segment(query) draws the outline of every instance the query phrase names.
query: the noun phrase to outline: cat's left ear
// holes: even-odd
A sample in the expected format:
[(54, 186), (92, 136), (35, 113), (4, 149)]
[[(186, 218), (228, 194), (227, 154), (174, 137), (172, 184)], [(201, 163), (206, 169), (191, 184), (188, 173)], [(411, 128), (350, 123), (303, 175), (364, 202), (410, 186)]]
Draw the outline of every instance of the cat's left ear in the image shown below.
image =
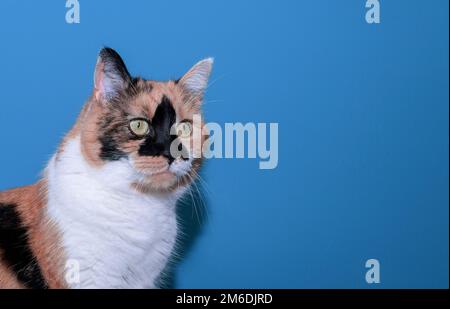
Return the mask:
[(178, 82), (185, 92), (191, 96), (198, 97), (196, 98), (202, 99), (208, 84), (209, 77), (211, 73), (214, 60), (210, 57), (199, 62), (192, 67)]
[(131, 77), (126, 67), (124, 62), (118, 53), (114, 50), (110, 48), (104, 48), (99, 52), (94, 76), (95, 96), (98, 101), (108, 102), (117, 97), (121, 91), (127, 88), (131, 81)]

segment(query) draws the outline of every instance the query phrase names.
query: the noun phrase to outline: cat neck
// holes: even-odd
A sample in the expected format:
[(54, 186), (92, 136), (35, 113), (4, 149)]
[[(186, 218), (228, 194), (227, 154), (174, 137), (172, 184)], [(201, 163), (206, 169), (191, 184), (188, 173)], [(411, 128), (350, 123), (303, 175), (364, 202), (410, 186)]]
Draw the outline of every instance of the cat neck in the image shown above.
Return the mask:
[(46, 170), (46, 175), (48, 186), (48, 214), (61, 231), (63, 244), (67, 261), (78, 263), (81, 269), (80, 282), (75, 282), (71, 287), (104, 287), (112, 285), (116, 287), (153, 287), (157, 278), (164, 267), (174, 246), (177, 230), (175, 209), (176, 203), (182, 192), (151, 194), (143, 194), (134, 190), (130, 185), (136, 176), (129, 163), (125, 160), (110, 162), (99, 168), (91, 166), (84, 158), (81, 151), (80, 140), (78, 136), (67, 141), (63, 151), (52, 158)]

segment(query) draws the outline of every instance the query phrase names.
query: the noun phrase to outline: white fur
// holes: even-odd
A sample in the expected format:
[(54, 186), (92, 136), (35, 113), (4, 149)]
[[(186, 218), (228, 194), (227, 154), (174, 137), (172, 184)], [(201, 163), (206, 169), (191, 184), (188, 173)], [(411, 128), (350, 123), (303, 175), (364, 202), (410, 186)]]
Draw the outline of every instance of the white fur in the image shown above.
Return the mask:
[[(67, 142), (63, 153), (57, 158), (53, 157), (45, 171), (48, 182), (48, 215), (58, 226), (62, 234), (62, 241), (67, 261), (79, 264), (79, 282), (68, 282), (69, 286), (75, 288), (154, 288), (157, 280), (165, 266), (174, 246), (177, 232), (175, 208), (176, 202), (185, 191), (181, 189), (173, 193), (146, 195), (138, 193), (131, 189), (130, 184), (139, 177), (128, 161), (124, 160), (108, 163), (100, 168), (93, 167), (84, 160), (80, 148), (79, 137)], [(180, 166), (171, 168), (181, 173), (191, 165), (189, 161)]]

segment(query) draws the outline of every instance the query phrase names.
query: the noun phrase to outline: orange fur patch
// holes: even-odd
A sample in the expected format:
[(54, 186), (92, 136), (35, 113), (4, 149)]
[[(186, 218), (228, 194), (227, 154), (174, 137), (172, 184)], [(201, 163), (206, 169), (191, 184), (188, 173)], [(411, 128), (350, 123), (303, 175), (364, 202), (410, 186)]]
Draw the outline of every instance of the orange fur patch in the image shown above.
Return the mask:
[[(23, 225), (27, 227), (30, 246), (32, 251), (35, 256), (40, 267), (43, 276), (51, 288), (64, 288), (65, 284), (63, 277), (63, 268), (64, 264), (63, 251), (59, 243), (59, 237), (57, 229), (48, 219), (45, 212), (46, 198), (46, 184), (43, 180), (33, 185), (14, 189), (0, 193), (0, 202), (14, 204), (21, 218)], [(0, 262), (0, 267), (7, 267)]]

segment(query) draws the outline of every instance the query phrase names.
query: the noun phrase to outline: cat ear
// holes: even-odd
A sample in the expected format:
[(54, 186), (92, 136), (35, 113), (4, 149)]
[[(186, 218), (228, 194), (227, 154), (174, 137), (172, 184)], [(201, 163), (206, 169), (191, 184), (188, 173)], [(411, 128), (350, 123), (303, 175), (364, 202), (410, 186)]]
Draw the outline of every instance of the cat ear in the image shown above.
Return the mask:
[(179, 81), (179, 83), (183, 88), (189, 95), (196, 96), (202, 98), (207, 86), (210, 74), (212, 70), (212, 66), (214, 61), (213, 58), (208, 58), (199, 62), (192, 67)]
[(120, 55), (114, 50), (110, 48), (103, 48), (99, 53), (95, 70), (94, 79), (94, 84), (95, 88), (94, 93), (97, 100), (109, 101), (118, 96), (118, 95), (122, 90), (126, 89), (131, 80), (131, 77)]

